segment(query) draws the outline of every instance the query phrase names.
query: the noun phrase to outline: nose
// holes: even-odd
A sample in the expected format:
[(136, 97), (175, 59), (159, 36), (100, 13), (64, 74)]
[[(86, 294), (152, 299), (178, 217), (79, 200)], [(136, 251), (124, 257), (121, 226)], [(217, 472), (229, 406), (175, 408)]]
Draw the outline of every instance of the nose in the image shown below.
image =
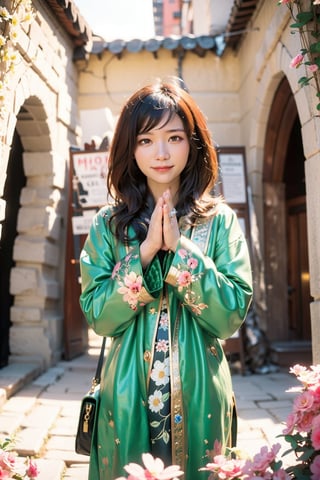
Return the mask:
[(156, 153), (158, 161), (159, 160), (165, 160), (169, 159), (170, 155), (166, 142), (158, 142), (157, 149), (157, 153)]

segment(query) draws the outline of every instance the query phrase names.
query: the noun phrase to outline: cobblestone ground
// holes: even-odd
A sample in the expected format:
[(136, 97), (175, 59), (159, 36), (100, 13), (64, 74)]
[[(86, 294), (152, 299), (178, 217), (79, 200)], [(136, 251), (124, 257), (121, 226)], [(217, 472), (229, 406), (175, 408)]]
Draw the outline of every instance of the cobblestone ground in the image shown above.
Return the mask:
[[(0, 437), (16, 437), (15, 449), (19, 455), (36, 457), (40, 470), (39, 480), (86, 480), (88, 475), (88, 457), (76, 454), (74, 448), (75, 438), (81, 397), (88, 390), (95, 371), (101, 340), (90, 334), (90, 348), (88, 353), (69, 362), (60, 362), (40, 376), (35, 366), (26, 364), (13, 364), (0, 370)], [(284, 452), (287, 448), (284, 440), (277, 438), (283, 427), (282, 423), (291, 409), (294, 394), (286, 393), (287, 388), (296, 385), (295, 379), (286, 372), (280, 371), (275, 373), (244, 376), (233, 373), (233, 380), (238, 409), (238, 424), (239, 428), (238, 447), (252, 455), (258, 452), (261, 446), (281, 442)], [(285, 458), (285, 463), (290, 464), (290, 458)]]

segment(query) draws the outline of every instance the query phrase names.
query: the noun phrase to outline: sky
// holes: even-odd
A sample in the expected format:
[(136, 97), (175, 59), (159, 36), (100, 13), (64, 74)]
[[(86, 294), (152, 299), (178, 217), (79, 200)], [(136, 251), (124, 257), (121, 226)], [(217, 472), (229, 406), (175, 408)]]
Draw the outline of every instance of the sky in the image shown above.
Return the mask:
[(109, 41), (117, 39), (129, 40), (134, 38), (147, 39), (154, 37), (153, 12), (152, 0), (74, 0), (82, 15), (96, 35), (101, 35), (105, 40)]

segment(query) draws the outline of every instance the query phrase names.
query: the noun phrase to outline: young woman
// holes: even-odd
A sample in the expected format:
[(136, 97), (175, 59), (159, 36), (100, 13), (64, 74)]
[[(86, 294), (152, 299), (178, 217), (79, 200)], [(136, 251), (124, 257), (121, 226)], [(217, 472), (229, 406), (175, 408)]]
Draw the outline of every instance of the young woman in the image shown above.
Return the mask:
[(230, 371), (219, 340), (230, 337), (244, 321), (252, 297), (252, 279), (247, 245), (235, 214), (223, 201), (211, 195), (218, 171), (217, 158), (204, 116), (189, 93), (175, 83), (156, 82), (135, 92), (124, 106), (119, 118), (111, 147), (108, 186), (115, 203), (101, 209), (95, 217), (81, 255), (82, 293), (80, 303), (89, 324), (98, 335), (112, 337), (102, 377), (99, 416), (93, 441), (89, 476), (90, 480), (112, 480), (124, 474), (123, 466), (131, 462), (141, 463), (141, 455), (147, 452), (162, 459), (166, 465), (180, 465), (187, 480), (203, 479), (206, 474), (197, 470), (209, 461), (210, 450), (218, 445), (223, 450), (235, 440), (235, 412)]

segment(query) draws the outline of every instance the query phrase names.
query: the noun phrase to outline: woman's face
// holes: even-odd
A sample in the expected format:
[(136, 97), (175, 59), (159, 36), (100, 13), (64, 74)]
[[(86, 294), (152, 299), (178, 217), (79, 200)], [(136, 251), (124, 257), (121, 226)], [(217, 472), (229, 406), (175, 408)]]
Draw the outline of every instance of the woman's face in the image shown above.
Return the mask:
[(177, 193), (180, 182), (180, 175), (187, 163), (190, 149), (189, 140), (185, 131), (181, 118), (176, 114), (166, 123), (168, 117), (164, 117), (157, 126), (147, 132), (138, 135), (135, 151), (135, 158), (138, 166), (142, 173), (146, 176), (148, 185), (151, 191), (154, 195), (169, 188), (171, 189), (172, 193)]

